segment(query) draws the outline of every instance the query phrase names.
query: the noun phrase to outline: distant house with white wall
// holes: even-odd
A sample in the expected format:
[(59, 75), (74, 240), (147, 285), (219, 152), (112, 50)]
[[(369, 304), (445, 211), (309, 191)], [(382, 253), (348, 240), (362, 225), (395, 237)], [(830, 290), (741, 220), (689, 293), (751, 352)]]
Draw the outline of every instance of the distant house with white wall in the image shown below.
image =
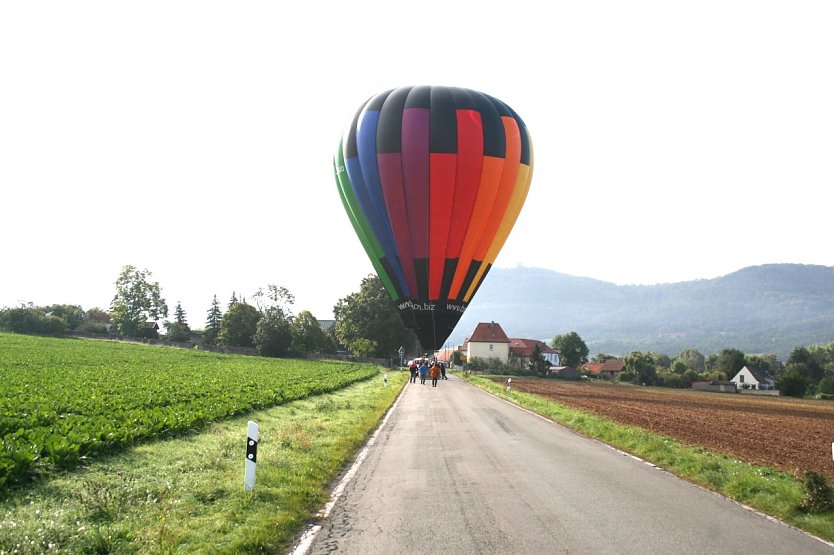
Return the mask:
[(497, 359), (504, 363), (509, 362), (510, 340), (500, 325), (494, 322), (487, 323), (479, 323), (465, 344), (466, 358), (471, 361), (473, 358), (490, 359)]
[(524, 359), (525, 364), (529, 362), (536, 345), (538, 345), (544, 359), (549, 362), (551, 366), (559, 366), (559, 353), (544, 342), (539, 340), (518, 338), (511, 338), (509, 348), (510, 354), (516, 357)]
[(775, 388), (775, 383), (773, 378), (766, 370), (755, 368), (749, 368), (745, 366), (729, 381), (735, 384), (737, 389), (771, 390)]

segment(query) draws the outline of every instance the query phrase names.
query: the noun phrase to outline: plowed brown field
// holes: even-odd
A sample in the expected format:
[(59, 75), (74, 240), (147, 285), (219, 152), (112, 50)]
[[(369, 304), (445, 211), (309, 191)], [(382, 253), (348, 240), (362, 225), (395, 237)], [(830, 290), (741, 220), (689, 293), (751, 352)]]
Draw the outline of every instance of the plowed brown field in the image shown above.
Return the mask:
[[(536, 394), (577, 409), (595, 414), (620, 423), (637, 426), (657, 433), (673, 437), (685, 443), (705, 447), (713, 451), (726, 453), (738, 459), (759, 465), (777, 468), (799, 477), (806, 470), (813, 469), (834, 478), (834, 462), (832, 458), (832, 443), (834, 439), (834, 403), (781, 397), (766, 397), (589, 383), (513, 378), (512, 389)], [(501, 384), (506, 380), (495, 379)]]

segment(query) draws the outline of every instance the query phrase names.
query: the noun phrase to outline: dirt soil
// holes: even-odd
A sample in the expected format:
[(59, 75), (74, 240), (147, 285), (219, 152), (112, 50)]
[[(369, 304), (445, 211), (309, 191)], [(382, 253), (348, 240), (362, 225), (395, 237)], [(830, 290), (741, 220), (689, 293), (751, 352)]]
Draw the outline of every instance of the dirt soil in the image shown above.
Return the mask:
[[(687, 444), (702, 446), (714, 451), (726, 453), (738, 459), (759, 465), (776, 468), (800, 477), (805, 470), (814, 469), (834, 479), (834, 461), (831, 456), (834, 439), (834, 402), (805, 400), (783, 397), (769, 397), (619, 385), (513, 378), (512, 385), (514, 390), (532, 393), (552, 399), (557, 402), (625, 424), (632, 425), (675, 438)], [(501, 379), (495, 379), (499, 383), (506, 383)]]

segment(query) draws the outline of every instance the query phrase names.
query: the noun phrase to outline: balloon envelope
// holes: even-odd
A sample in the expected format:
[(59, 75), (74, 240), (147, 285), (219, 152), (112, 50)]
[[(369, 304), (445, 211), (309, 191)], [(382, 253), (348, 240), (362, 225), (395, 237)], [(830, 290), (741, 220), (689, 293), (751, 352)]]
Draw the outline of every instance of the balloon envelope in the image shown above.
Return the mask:
[(346, 212), (372, 264), (408, 327), (414, 328), (424, 349), (438, 349), (446, 341), (494, 262), (520, 212), (532, 178), (532, 146), (526, 126), (516, 113), (503, 102), (481, 92), (460, 88), (420, 86), (393, 89), (374, 96), (361, 106), (339, 146), (334, 160), (337, 184)]

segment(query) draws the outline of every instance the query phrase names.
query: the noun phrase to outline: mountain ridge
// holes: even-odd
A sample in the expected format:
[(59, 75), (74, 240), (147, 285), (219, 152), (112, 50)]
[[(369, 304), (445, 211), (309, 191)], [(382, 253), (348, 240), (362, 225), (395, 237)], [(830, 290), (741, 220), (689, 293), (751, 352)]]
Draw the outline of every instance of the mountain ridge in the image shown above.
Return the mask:
[(721, 277), (651, 285), (620, 285), (587, 277), (574, 276), (540, 268), (493, 268), (450, 337), (449, 345), (460, 345), (479, 321), (498, 321), (509, 336), (550, 340), (556, 335), (576, 331), (588, 345), (592, 356), (598, 353), (624, 355), (634, 350), (664, 353), (674, 356), (685, 348), (695, 348), (707, 355), (725, 348), (736, 348), (748, 354), (773, 353), (784, 360), (796, 346), (811, 344), (826, 344), (834, 340), (834, 267), (800, 264), (766, 264), (746, 267)]

